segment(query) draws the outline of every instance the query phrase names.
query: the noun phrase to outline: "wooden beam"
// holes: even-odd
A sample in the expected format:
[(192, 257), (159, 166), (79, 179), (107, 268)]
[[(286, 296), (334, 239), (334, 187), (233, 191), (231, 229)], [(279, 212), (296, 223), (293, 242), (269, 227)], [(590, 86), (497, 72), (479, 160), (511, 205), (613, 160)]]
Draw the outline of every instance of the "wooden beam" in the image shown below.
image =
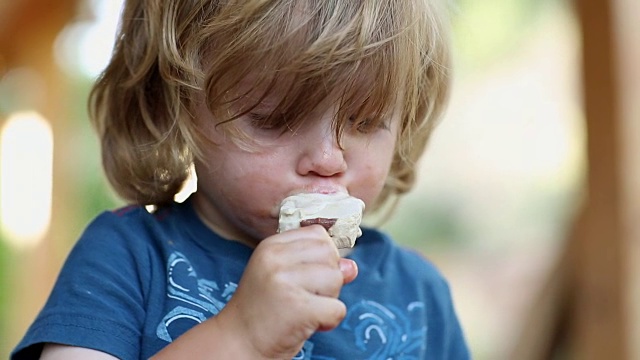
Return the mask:
[[(76, 13), (79, 0), (22, 0), (12, 2), (11, 6), (3, 6), (0, 27), (0, 52), (6, 67), (21, 65), (25, 61), (29, 61), (29, 57), (33, 54), (46, 57), (59, 31)], [(31, 41), (41, 42), (46, 37), (48, 41), (48, 46), (43, 48), (34, 45)], [(46, 31), (57, 30), (52, 32)]]
[(587, 156), (588, 162), (587, 185), (587, 205), (576, 236), (570, 248), (573, 254), (572, 291), (573, 319), (568, 340), (572, 355), (579, 359), (629, 359), (628, 286), (629, 262), (627, 257), (629, 240), (625, 222), (627, 218), (625, 175), (624, 167), (627, 144), (624, 136), (625, 122), (622, 100), (623, 89), (620, 82), (620, 44), (617, 40), (617, 19), (614, 9), (614, 0), (584, 0), (576, 2), (583, 37), (582, 50), (584, 107), (587, 127)]

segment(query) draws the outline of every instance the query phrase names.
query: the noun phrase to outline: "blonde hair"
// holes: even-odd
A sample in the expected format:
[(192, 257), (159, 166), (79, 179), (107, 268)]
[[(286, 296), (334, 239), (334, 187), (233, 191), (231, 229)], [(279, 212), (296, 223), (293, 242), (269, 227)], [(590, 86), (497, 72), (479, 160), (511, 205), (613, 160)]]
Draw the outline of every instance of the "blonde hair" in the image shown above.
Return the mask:
[[(157, 1), (127, 0), (122, 16), (119, 33), (111, 62), (96, 83), (90, 97), (90, 112), (101, 141), (103, 165), (108, 178), (118, 194), (128, 201), (140, 204), (163, 204), (171, 201), (187, 177), (194, 157), (199, 155), (203, 136), (192, 114), (198, 94), (204, 92), (205, 101), (219, 124), (227, 123), (247, 112), (278, 87), (280, 102), (273, 113), (286, 114), (286, 128), (293, 128), (329, 97), (339, 93), (335, 127), (339, 136), (349, 117), (354, 115), (365, 124), (375, 126), (393, 111), (400, 111), (401, 127), (393, 161), (386, 185), (374, 208), (410, 190), (415, 182), (417, 162), (424, 150), (429, 137), (445, 106), (450, 86), (450, 60), (446, 9), (436, 0), (189, 0), (169, 0)], [(254, 85), (248, 92), (259, 92), (256, 101), (236, 113), (228, 112), (229, 106), (247, 94), (233, 93), (239, 83), (250, 76)], [(238, 140), (247, 140), (232, 125), (229, 130)], [(265, 120), (272, 123), (283, 122), (282, 117), (274, 115)]]

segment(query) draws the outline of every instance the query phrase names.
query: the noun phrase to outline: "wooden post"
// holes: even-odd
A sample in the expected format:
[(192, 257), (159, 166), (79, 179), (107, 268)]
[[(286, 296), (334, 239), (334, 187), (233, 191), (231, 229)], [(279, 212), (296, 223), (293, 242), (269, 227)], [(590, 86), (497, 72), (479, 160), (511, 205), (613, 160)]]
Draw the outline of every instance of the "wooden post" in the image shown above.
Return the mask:
[(584, 104), (587, 127), (587, 150), (588, 166), (587, 205), (578, 233), (572, 246), (574, 291), (572, 299), (573, 323), (570, 331), (569, 344), (576, 359), (630, 359), (630, 343), (629, 258), (633, 221), (630, 211), (640, 199), (631, 197), (630, 175), (640, 164), (630, 161), (636, 143), (630, 142), (632, 122), (629, 99), (625, 94), (626, 72), (630, 70), (623, 60), (628, 54), (624, 49), (632, 39), (624, 36), (616, 1), (622, 2), (627, 0), (583, 0), (576, 2), (583, 35), (583, 58)]
[(640, 359), (640, 21), (640, 2), (636, 0), (615, 0), (613, 10), (616, 21), (614, 25), (619, 56), (617, 77), (619, 81), (620, 94), (619, 103), (621, 127), (621, 165), (623, 197), (622, 196), (623, 248), (626, 252), (625, 260), (627, 264), (628, 273), (627, 282), (627, 311), (626, 315), (629, 344), (629, 359)]
[[(10, 275), (14, 286), (11, 290), (10, 319), (5, 319), (10, 325), (10, 332), (2, 347), (15, 345), (46, 300), (63, 260), (58, 249), (68, 243), (77, 233), (70, 233), (69, 219), (73, 218), (75, 202), (67, 196), (71, 191), (68, 187), (70, 174), (60, 170), (66, 168), (60, 165), (69, 161), (63, 139), (70, 115), (69, 111), (64, 107), (67, 80), (55, 63), (54, 54), (54, 43), (58, 34), (75, 16), (79, 0), (19, 0), (2, 7), (3, 12), (0, 24), (0, 71), (8, 71), (18, 68), (27, 68), (36, 73), (41, 80), (41, 88), (33, 89), (35, 93), (45, 94), (43, 98), (34, 104), (36, 110), (49, 120), (54, 134), (54, 158), (52, 224), (43, 242), (35, 249), (18, 253), (19, 258), (11, 263), (16, 266)], [(0, 357), (5, 358), (9, 355), (3, 353), (6, 349), (0, 349)]]
[(577, 0), (576, 5), (582, 32), (582, 52), (583, 96), (587, 134), (587, 158), (586, 195), (583, 209), (575, 224), (567, 242), (567, 247), (550, 273), (547, 282), (535, 302), (528, 320), (510, 358), (537, 360), (549, 359), (559, 352), (562, 358), (586, 360), (614, 359), (619, 360), (640, 359), (640, 235), (640, 66), (640, 22), (640, 3), (636, 0)]

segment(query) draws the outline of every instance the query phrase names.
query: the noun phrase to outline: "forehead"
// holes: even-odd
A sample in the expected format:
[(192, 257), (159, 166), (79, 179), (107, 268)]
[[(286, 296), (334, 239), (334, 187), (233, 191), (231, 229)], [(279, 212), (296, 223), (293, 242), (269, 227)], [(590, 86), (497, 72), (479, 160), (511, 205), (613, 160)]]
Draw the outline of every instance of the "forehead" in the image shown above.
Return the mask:
[[(362, 71), (355, 77), (351, 77), (349, 81), (334, 84), (333, 88), (319, 82), (312, 81), (291, 74), (276, 76), (271, 76), (267, 73), (252, 72), (240, 80), (228, 93), (232, 102), (238, 100), (254, 102), (267, 106), (275, 106), (281, 103), (286, 103), (291, 98), (309, 98), (316, 95), (318, 105), (324, 104), (329, 105), (348, 97), (355, 102), (367, 102), (367, 90), (376, 86), (375, 73)], [(292, 89), (312, 88), (313, 92), (302, 93)]]

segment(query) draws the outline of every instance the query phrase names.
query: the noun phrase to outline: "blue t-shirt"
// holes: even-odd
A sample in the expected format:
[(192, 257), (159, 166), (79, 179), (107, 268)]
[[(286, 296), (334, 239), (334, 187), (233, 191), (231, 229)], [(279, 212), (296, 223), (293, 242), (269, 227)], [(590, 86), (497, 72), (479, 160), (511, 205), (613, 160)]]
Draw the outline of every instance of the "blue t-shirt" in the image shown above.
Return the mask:
[[(187, 200), (150, 213), (142, 207), (129, 207), (101, 214), (90, 224), (69, 255), (46, 304), (12, 355), (13, 360), (38, 358), (44, 343), (58, 343), (100, 350), (122, 359), (147, 359), (192, 327), (218, 313), (232, 297), (253, 249), (239, 243), (223, 239), (206, 227)], [(353, 282), (344, 286), (340, 295), (348, 310), (346, 317), (336, 329), (326, 332), (318, 332), (308, 339), (296, 359), (381, 359), (466, 359), (470, 357), (454, 308), (447, 283), (433, 265), (417, 254), (399, 247), (387, 236), (373, 229), (365, 229), (349, 257), (357, 262), (360, 274)]]

